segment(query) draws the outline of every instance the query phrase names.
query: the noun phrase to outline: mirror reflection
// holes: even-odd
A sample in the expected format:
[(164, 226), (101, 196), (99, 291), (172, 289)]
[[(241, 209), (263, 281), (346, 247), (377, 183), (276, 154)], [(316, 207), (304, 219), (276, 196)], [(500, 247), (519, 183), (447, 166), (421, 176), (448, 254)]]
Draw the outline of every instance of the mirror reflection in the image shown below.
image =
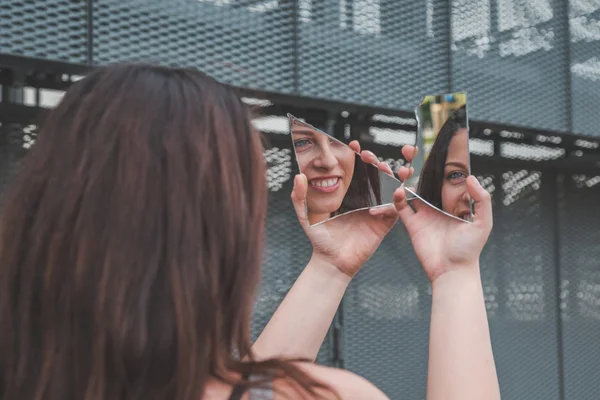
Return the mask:
[(473, 206), (471, 198), (468, 194), (466, 180), (470, 173), (469, 138), (466, 93), (452, 93), (447, 94), (427, 96), (415, 111), (418, 123), (417, 146), (419, 150), (414, 158), (412, 164), (415, 169), (415, 173), (411, 179), (406, 182), (407, 186), (416, 188), (416, 195), (431, 206), (449, 216), (467, 222), (471, 222), (473, 215)]
[(393, 203), (393, 194), (396, 188), (400, 187), (401, 183), (396, 177), (380, 170), (377, 166), (364, 162), (358, 153), (349, 146), (335, 138), (296, 118), (292, 115), (288, 115), (292, 140), (296, 158), (300, 172), (306, 176), (308, 181), (308, 190), (306, 200), (308, 219), (311, 226), (348, 213), (373, 207), (384, 206)]

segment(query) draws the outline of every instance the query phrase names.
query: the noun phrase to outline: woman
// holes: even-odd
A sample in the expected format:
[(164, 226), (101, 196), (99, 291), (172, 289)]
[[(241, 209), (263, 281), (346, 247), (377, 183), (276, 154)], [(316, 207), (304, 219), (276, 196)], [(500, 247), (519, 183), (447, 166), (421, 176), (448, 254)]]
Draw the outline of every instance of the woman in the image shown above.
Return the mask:
[(307, 177), (309, 183), (307, 197), (308, 218), (311, 225), (317, 224), (335, 216), (352, 211), (382, 204), (379, 172), (377, 168), (361, 161), (356, 152), (361, 149), (357, 141), (352, 141), (348, 146), (339, 141), (296, 119), (290, 115), (291, 132), (294, 148), (300, 171)]
[(466, 115), (466, 105), (451, 113), (440, 129), (430, 153), (423, 167), (418, 187), (418, 194), (431, 204), (450, 214), (463, 219), (471, 220), (471, 206), (466, 184), (466, 180), (470, 172), (469, 164), (468, 129)]
[[(354, 213), (309, 229), (304, 200), (308, 186), (305, 175), (296, 176), (292, 197), (298, 217), (314, 247), (313, 256), (253, 347), (249, 339), (250, 314), (259, 274), (267, 191), (260, 138), (253, 130), (245, 109), (235, 92), (200, 73), (191, 70), (135, 65), (99, 68), (72, 86), (49, 116), (8, 195), (0, 224), (0, 399), (123, 399), (258, 399), (383, 399), (387, 397), (370, 383), (352, 373), (291, 359), (314, 359), (350, 279), (373, 252), (399, 217), (403, 220), (434, 289), (428, 391), (429, 399), (498, 399), (497, 386), (478, 268), (479, 254), (491, 229), (491, 206), (485, 191), (470, 178), (469, 188), (477, 205), (474, 225), (453, 225), (422, 208), (416, 214), (407, 204), (402, 188), (395, 193), (395, 206)], [(373, 154), (361, 153), (366, 161)]]

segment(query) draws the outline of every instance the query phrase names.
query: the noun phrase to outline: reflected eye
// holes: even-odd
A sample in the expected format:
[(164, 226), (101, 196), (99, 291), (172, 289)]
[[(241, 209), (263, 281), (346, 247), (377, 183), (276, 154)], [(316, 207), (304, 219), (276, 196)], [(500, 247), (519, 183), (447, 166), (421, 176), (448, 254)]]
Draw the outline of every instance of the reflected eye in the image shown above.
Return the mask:
[(466, 180), (467, 176), (464, 172), (460, 171), (453, 171), (449, 173), (448, 173), (446, 177), (446, 179), (455, 183), (458, 183), (464, 180)]
[(312, 143), (309, 140), (305, 139), (300, 139), (295, 141), (294, 142), (294, 146), (297, 148), (302, 148)]

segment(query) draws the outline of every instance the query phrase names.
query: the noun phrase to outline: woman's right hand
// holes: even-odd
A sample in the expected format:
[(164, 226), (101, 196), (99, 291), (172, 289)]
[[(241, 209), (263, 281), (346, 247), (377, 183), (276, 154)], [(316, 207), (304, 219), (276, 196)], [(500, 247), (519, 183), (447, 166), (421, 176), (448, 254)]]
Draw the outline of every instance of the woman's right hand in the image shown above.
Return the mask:
[[(325, 223), (313, 226), (309, 226), (306, 204), (306, 197), (308, 189), (308, 183), (304, 175), (300, 174), (295, 177), (293, 190), (291, 196), (298, 218), (313, 247), (313, 259), (333, 266), (348, 277), (352, 278), (377, 249), (383, 239), (399, 218), (393, 205), (349, 213), (330, 220)], [(362, 161), (371, 163), (376, 166), (383, 172), (393, 175), (391, 168), (384, 162), (378, 161), (370, 151), (360, 151), (360, 146), (356, 140), (349, 145), (355, 151), (361, 154)], [(414, 146), (404, 146), (402, 152), (405, 158), (410, 162), (416, 153)], [(400, 179), (407, 179), (413, 170), (407, 168), (399, 172)]]

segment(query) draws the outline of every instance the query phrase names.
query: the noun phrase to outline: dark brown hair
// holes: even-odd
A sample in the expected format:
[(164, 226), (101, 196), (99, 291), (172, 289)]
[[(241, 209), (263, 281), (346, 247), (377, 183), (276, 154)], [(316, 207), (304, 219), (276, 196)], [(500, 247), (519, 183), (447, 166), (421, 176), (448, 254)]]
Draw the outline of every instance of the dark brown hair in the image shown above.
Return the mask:
[(381, 195), (381, 186), (379, 173), (379, 169), (374, 165), (365, 163), (358, 154), (355, 154), (355, 160), (353, 176), (345, 196), (339, 209), (333, 215), (337, 215), (354, 210), (381, 205), (382, 204)]
[(442, 187), (444, 179), (445, 167), (448, 149), (452, 139), (457, 132), (468, 127), (467, 122), (466, 105), (464, 105), (450, 113), (448, 118), (441, 127), (421, 172), (418, 185), (418, 194), (431, 204), (441, 209), (442, 207)]
[[(249, 331), (254, 292), (259, 276), (267, 195), (265, 165), (259, 135), (254, 132), (245, 107), (234, 91), (197, 71), (141, 65), (121, 65), (97, 69), (71, 87), (59, 105), (49, 115), (7, 197), (0, 224), (0, 399), (96, 399), (200, 399), (211, 377), (234, 385), (246, 374), (263, 374), (268, 377), (291, 377), (304, 392), (314, 394), (315, 388), (325, 387), (288, 362), (275, 360), (255, 362), (251, 353)], [(247, 362), (233, 356), (248, 356)]]

